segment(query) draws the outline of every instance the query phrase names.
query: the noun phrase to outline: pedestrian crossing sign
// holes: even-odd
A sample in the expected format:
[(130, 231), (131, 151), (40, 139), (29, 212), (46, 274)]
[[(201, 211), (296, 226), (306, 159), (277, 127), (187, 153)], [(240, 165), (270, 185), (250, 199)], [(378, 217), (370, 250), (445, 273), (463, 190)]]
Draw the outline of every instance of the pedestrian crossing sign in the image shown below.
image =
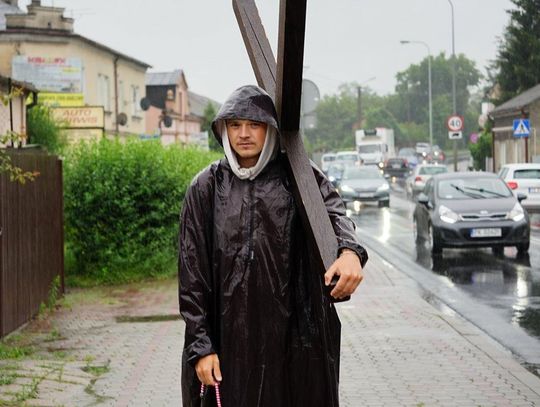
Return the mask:
[(513, 122), (513, 133), (514, 137), (528, 137), (530, 133), (530, 123), (529, 119), (515, 119)]

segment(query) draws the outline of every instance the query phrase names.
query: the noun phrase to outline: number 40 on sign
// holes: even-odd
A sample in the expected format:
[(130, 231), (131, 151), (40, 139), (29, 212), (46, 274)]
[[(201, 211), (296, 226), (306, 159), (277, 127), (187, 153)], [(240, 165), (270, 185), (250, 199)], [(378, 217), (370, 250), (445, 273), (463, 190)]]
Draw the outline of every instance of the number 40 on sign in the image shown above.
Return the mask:
[(454, 115), (448, 117), (447, 122), (447, 127), (449, 131), (449, 138), (452, 139), (461, 139), (462, 137), (462, 132), (464, 125), (464, 120), (462, 116)]

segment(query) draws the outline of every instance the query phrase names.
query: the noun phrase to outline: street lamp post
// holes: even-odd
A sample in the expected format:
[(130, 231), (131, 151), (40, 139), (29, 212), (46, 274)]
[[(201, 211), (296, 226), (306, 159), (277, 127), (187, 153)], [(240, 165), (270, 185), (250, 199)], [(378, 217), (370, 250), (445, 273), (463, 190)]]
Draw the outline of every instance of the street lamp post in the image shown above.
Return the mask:
[[(456, 69), (455, 46), (455, 42), (454, 19), (454, 6), (451, 0), (448, 1), (451, 7), (452, 44), (452, 91), (453, 111), (453, 115), (457, 115), (456, 98)], [(453, 140), (454, 146), (453, 144), (454, 160), (454, 171), (457, 171), (457, 140)]]
[(429, 120), (429, 142), (432, 149), (433, 143), (433, 124), (432, 101), (432, 81), (431, 76), (432, 78), (431, 71), (431, 54), (429, 45), (425, 42), (421, 41), (413, 41), (403, 40), (399, 42), (402, 44), (420, 44), (426, 47), (428, 54), (428, 98)]

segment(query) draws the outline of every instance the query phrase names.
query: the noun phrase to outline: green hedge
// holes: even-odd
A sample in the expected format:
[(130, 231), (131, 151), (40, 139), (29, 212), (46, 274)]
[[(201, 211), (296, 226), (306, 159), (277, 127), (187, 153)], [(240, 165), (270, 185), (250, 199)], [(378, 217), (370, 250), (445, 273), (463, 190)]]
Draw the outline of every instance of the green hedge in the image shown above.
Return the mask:
[(27, 121), (27, 131), (29, 138), (29, 143), (34, 144), (38, 144), (44, 147), (50, 154), (62, 154), (67, 145), (67, 141), (66, 137), (62, 132), (61, 127), (62, 123), (55, 120), (52, 115), (50, 108), (42, 105), (37, 105), (28, 110)]
[(64, 171), (66, 240), (66, 265), (68, 280), (71, 284), (79, 285), (128, 282), (150, 277), (169, 275), (175, 271), (179, 214), (186, 189), (194, 175), (211, 162), (219, 158), (216, 154), (176, 146), (164, 147), (157, 141), (128, 140), (125, 144), (118, 141), (103, 140), (89, 144), (85, 143), (75, 147), (67, 154)]

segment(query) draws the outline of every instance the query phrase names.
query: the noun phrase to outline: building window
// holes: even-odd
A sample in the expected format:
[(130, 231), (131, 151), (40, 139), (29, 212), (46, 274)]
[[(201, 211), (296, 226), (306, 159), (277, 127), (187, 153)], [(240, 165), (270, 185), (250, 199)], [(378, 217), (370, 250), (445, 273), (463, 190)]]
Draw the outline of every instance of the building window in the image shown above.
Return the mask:
[(131, 86), (132, 94), (132, 115), (136, 117), (141, 110), (140, 105), (140, 88), (137, 86), (133, 85)]
[(102, 74), (98, 74), (98, 100), (101, 105), (103, 105), (105, 111), (111, 111), (110, 94), (110, 84), (109, 77)]

